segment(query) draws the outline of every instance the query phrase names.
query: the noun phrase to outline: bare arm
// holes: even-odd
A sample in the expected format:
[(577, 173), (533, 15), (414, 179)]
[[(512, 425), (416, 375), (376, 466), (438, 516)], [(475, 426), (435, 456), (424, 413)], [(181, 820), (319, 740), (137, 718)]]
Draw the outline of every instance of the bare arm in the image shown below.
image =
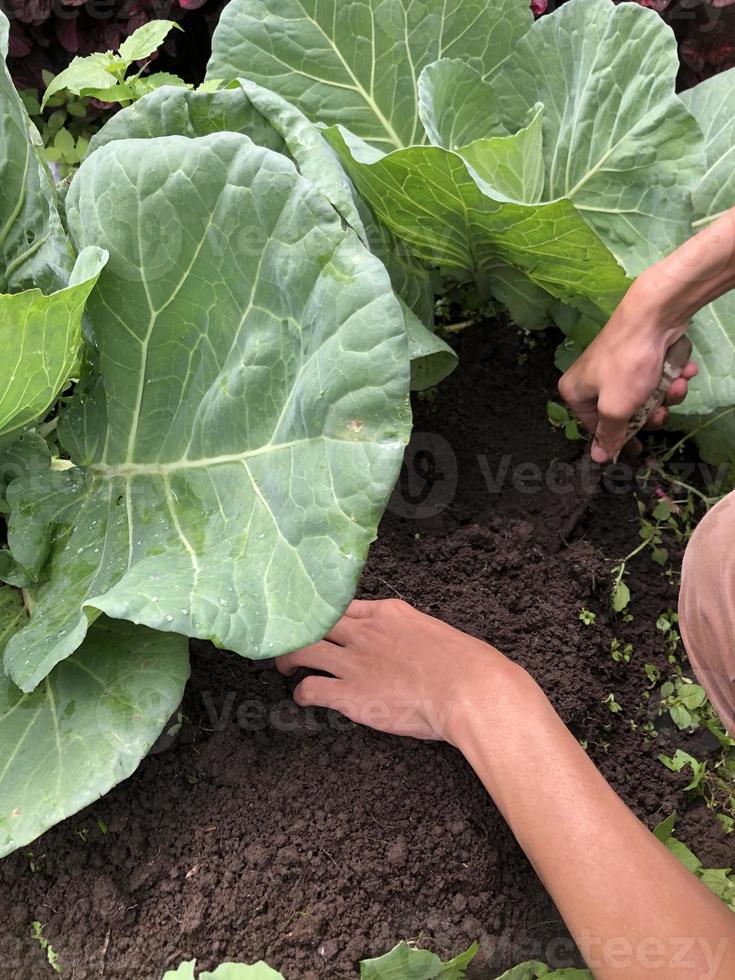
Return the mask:
[(564, 725), (532, 677), (493, 648), (399, 602), (390, 600), (383, 602), (355, 602), (325, 641), (276, 661), (285, 674), (303, 666), (326, 671), (334, 677), (307, 677), (294, 692), (298, 703), (336, 708), (353, 720), (395, 734), (447, 739), (463, 753), (491, 794), (555, 902), (597, 980), (726, 980), (735, 976), (735, 916), (669, 853), (623, 804)]
[[(735, 209), (731, 209), (667, 257), (644, 272), (632, 286), (604, 329), (560, 381), (559, 391), (587, 428), (596, 434), (591, 455), (599, 462), (604, 462), (621, 448), (627, 423), (658, 383), (666, 349), (687, 330), (689, 319), (704, 306), (735, 288)], [(670, 391), (669, 404), (680, 402), (686, 395), (688, 382), (697, 371), (692, 364)], [(657, 425), (665, 422), (666, 410), (662, 409), (654, 420)]]

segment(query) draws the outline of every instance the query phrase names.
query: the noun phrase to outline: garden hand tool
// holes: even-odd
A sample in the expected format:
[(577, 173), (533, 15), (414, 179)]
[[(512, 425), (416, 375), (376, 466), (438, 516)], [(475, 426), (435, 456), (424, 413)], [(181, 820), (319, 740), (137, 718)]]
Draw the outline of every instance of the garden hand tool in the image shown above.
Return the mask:
[[(627, 426), (624, 444), (637, 435), (651, 417), (664, 402), (671, 385), (680, 378), (691, 357), (692, 345), (688, 337), (682, 336), (667, 350), (659, 383), (641, 408), (636, 411)], [(603, 472), (606, 465), (594, 462), (587, 451), (578, 464), (578, 470), (572, 480), (576, 492), (572, 498), (574, 502), (573, 510), (562, 524), (559, 530), (560, 543), (565, 540), (574, 529), (599, 488)], [(620, 453), (613, 458), (612, 463), (617, 463)]]

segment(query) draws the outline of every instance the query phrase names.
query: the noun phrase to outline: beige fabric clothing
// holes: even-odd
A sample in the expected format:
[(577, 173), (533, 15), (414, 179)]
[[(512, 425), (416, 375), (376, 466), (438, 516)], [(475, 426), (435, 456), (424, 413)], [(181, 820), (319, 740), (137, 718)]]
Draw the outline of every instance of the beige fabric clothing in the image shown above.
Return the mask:
[(716, 711), (730, 734), (735, 736), (735, 493), (731, 493), (713, 508), (700, 523), (692, 536), (684, 557), (679, 605), (680, 630), (692, 666), (699, 682), (707, 692)]

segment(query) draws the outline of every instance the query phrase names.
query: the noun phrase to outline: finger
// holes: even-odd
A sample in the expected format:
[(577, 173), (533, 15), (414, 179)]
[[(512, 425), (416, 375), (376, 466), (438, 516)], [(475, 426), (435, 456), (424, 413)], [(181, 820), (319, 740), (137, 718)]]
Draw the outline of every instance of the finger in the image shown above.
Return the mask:
[(582, 401), (580, 400), (568, 402), (570, 410), (588, 432), (593, 432), (597, 429), (598, 417), (597, 404), (596, 399), (589, 401)]
[(630, 410), (628, 406), (621, 403), (604, 402), (601, 400), (598, 405), (599, 418), (591, 450), (592, 459), (599, 463), (604, 463), (613, 458), (618, 454), (626, 440), (627, 427), (634, 410)]
[(670, 386), (665, 398), (665, 404), (670, 405), (675, 405), (680, 403), (686, 398), (688, 391), (688, 382), (682, 377), (673, 382)]
[(340, 662), (344, 655), (343, 648), (327, 641), (322, 641), (276, 659), (276, 668), (286, 676), (290, 676), (297, 670), (301, 668), (308, 668), (338, 675), (340, 668)]
[(568, 405), (571, 411), (588, 431), (594, 432), (597, 425), (597, 402), (596, 397), (592, 397), (590, 392), (580, 392), (574, 384), (569, 379), (567, 373), (559, 379), (557, 388), (562, 398)]
[(342, 682), (336, 679), (314, 676), (309, 676), (299, 683), (293, 693), (294, 702), (303, 707), (313, 706), (329, 708), (339, 702)]
[(570, 406), (572, 413), (578, 420), (586, 431), (591, 432), (595, 432), (598, 424), (599, 418), (596, 408), (583, 407), (579, 406)]
[(695, 362), (689, 362), (682, 373), (682, 377), (686, 380), (690, 380), (696, 376), (699, 372), (698, 364)]
[(326, 635), (326, 639), (332, 643), (344, 647), (354, 640), (356, 633), (359, 630), (360, 618), (344, 615), (332, 628)]
[(668, 421), (670, 414), (667, 408), (663, 406), (659, 406), (650, 416), (643, 428), (646, 430), (653, 430), (658, 429), (665, 425)]
[(375, 602), (370, 600), (353, 600), (348, 607), (344, 615), (356, 619), (369, 618), (373, 613)]
[(622, 453), (625, 458), (634, 459), (641, 455), (643, 449), (643, 445), (637, 437), (633, 437), (627, 442), (623, 448)]

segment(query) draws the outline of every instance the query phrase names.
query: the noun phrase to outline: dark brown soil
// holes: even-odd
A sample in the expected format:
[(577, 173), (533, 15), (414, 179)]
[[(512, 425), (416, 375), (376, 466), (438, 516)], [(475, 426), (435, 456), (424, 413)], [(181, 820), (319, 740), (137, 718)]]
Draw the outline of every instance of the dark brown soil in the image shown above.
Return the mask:
[[(415, 939), (443, 954), (455, 954), (479, 938), (481, 976), (493, 977), (513, 963), (532, 957), (567, 966), (577, 959), (558, 914), (494, 806), (460, 756), (447, 746), (398, 740), (360, 729), (324, 712), (301, 713), (290, 704), (288, 685), (271, 667), (198, 646), (180, 734), (165, 741), (128, 783), (0, 865), (0, 960), (5, 978), (39, 980), (53, 976), (30, 930), (37, 919), (60, 958), (66, 980), (159, 980), (165, 970), (194, 955), (209, 969), (222, 960), (267, 960), (290, 980), (355, 978), (359, 958), (382, 953), (402, 938)], [(502, 324), (491, 324), (459, 340), (462, 367), (431, 401), (417, 401), (415, 442), (407, 472), (372, 551), (361, 589), (363, 597), (400, 596), (460, 628), (487, 639), (529, 668), (618, 792), (650, 826), (677, 808), (680, 836), (714, 867), (733, 863), (733, 849), (709, 810), (685, 798), (686, 777), (669, 773), (655, 757), (688, 741), (663, 723), (658, 740), (646, 740), (639, 727), (654, 714), (642, 702), (647, 662), (669, 671), (656, 618), (675, 604), (675, 589), (645, 555), (634, 561), (631, 579), (633, 621), (626, 623), (608, 612), (609, 560), (627, 554), (639, 540), (634, 492), (596, 494), (568, 546), (559, 547), (556, 531), (570, 507), (546, 484), (555, 460), (571, 461), (581, 450), (547, 425), (545, 402), (556, 386), (548, 342), (528, 351)], [(615, 664), (609, 655), (612, 637), (635, 645), (631, 664)], [(578, 620), (583, 606), (598, 613), (594, 627)], [(613, 714), (604, 700), (612, 693), (623, 711)]]

